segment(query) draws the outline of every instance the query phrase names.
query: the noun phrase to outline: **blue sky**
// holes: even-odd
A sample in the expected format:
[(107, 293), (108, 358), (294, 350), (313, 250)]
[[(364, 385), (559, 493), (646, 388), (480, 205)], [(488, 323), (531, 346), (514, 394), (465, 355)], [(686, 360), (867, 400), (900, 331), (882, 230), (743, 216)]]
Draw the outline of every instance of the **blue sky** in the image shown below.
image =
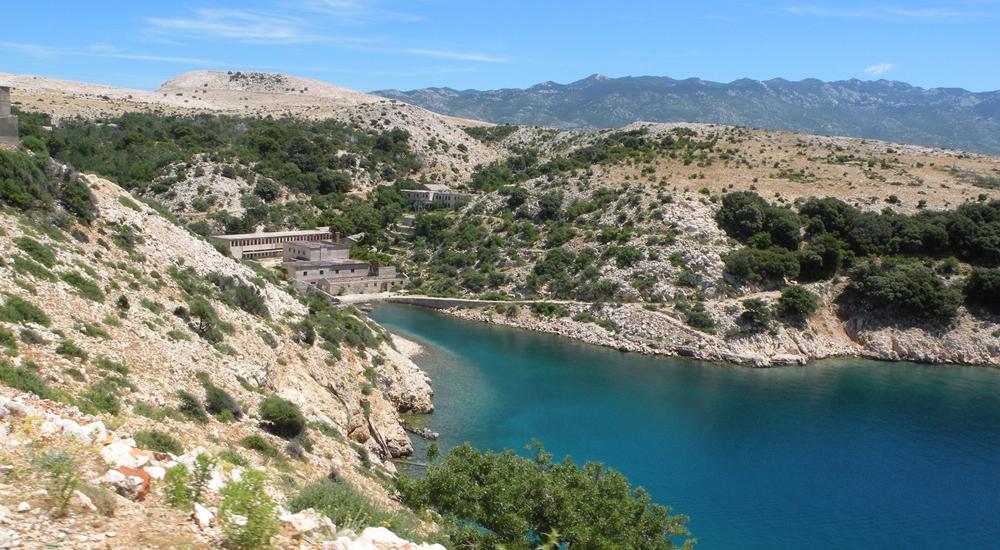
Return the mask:
[(173, 74), (196, 69), (279, 71), (324, 80), (360, 90), (438, 86), (473, 88), (524, 87), (547, 80), (569, 82), (597, 72), (611, 76), (653, 75), (726, 81), (742, 78), (895, 79), (926, 87), (961, 87), (977, 91), (1000, 89), (1000, 0), (877, 3), (789, 1), (730, 2), (726, 1), (681, 2), (626, 0), (609, 1), (297, 0), (260, 0), (253, 2), (182, 0), (178, 2), (43, 0), (32, 2), (7, 2), (1, 9), (8, 22), (0, 36), (0, 72), (27, 73), (152, 90)]

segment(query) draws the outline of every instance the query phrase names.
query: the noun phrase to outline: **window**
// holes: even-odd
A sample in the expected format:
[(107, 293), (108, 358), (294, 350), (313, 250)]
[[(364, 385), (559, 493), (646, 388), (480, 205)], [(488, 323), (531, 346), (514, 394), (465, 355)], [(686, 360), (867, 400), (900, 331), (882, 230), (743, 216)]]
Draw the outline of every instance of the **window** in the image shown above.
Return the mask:
[(308, 275), (308, 271), (303, 271), (302, 274), (304, 276)]

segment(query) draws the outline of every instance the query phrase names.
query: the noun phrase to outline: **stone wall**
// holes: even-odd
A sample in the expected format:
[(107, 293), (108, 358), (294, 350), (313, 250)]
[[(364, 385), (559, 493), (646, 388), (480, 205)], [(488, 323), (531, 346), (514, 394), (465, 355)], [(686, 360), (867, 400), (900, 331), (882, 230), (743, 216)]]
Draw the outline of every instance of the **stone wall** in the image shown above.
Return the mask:
[(0, 86), (0, 144), (11, 144), (15, 145), (19, 143), (18, 120), (16, 117), (11, 115), (10, 96), (10, 88)]

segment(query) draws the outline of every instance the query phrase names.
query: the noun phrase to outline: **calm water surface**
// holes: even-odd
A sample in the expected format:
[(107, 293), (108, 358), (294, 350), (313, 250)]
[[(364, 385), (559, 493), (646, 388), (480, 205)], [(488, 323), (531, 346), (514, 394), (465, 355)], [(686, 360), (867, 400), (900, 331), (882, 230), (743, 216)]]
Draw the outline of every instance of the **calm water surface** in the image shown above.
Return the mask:
[(655, 499), (692, 518), (689, 526), (701, 549), (958, 548), (1000, 548), (1000, 371), (973, 367), (939, 367), (854, 360), (825, 361), (805, 367), (754, 369), (625, 354), (552, 336), (458, 320), (421, 309), (386, 305), (377, 308), (371, 316), (389, 329), (424, 344), (426, 352), (415, 360), (433, 379), (436, 409), (428, 425), (440, 434), (442, 451), (466, 441), (481, 449), (521, 448), (535, 437), (556, 455), (605, 462), (649, 490)]

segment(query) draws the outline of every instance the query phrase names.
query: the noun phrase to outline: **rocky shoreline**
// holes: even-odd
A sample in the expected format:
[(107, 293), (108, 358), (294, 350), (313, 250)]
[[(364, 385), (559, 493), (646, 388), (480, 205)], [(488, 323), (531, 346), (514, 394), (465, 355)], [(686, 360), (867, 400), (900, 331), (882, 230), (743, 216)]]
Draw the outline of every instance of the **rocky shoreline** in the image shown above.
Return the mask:
[[(524, 309), (513, 315), (499, 313), (492, 308), (478, 309), (452, 308), (439, 311), (458, 318), (506, 326), (567, 337), (587, 343), (642, 354), (686, 357), (698, 360), (729, 363), (755, 367), (803, 365), (815, 360), (838, 357), (859, 357), (876, 360), (983, 366), (1000, 368), (1000, 336), (981, 329), (994, 324), (980, 321), (965, 311), (947, 328), (935, 332), (926, 328), (892, 326), (880, 321), (856, 317), (842, 321), (835, 315), (828, 301), (827, 306), (819, 312), (802, 328), (780, 326), (773, 331), (738, 337), (725, 337), (727, 327), (719, 327), (715, 335), (698, 331), (663, 313), (645, 309), (638, 304), (604, 305), (597, 309), (569, 305), (569, 317), (540, 317)], [(571, 316), (584, 310), (619, 327), (617, 333), (592, 323), (575, 321)], [(722, 310), (729, 304), (718, 302), (709, 306)]]

